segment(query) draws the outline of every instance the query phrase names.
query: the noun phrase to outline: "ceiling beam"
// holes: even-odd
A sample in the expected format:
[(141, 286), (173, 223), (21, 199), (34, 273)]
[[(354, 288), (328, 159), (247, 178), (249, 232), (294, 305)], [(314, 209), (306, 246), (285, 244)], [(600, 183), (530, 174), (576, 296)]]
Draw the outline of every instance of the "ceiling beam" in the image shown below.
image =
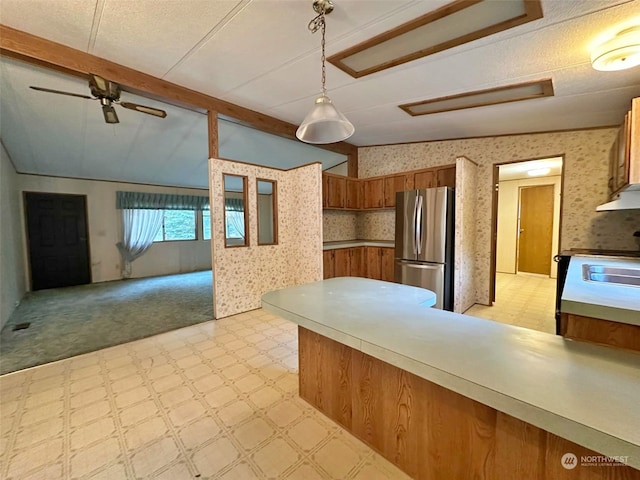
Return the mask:
[[(110, 61), (34, 35), (0, 24), (0, 54), (22, 60), (43, 67), (88, 78), (89, 73), (96, 74), (121, 85), (175, 102), (216, 112), (223, 115), (237, 119), (241, 123), (268, 133), (294, 140), (297, 126), (276, 118), (187, 88)], [(357, 152), (357, 147), (346, 142), (315, 146), (331, 151), (347, 155)]]

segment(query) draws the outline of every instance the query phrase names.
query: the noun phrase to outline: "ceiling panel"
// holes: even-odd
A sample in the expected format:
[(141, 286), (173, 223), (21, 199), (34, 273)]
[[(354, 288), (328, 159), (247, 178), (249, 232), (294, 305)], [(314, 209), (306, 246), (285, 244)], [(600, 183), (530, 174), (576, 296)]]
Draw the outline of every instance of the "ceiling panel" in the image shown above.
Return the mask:
[(0, 5), (0, 20), (3, 25), (9, 26), (86, 52), (91, 37), (94, 15), (96, 15), (96, 9), (102, 2), (98, 1), (76, 0), (1, 0)]
[(139, 0), (133, 1), (105, 0), (94, 45), (90, 53), (148, 73), (161, 78), (185, 56), (200, 41), (219, 28), (224, 28), (221, 24), (243, 8), (247, 2), (239, 0), (190, 0), (186, 3), (182, 0)]
[[(357, 79), (327, 64), (328, 95), (355, 125), (356, 133), (349, 141), (357, 146), (619, 125), (633, 97), (640, 95), (640, 67), (622, 72), (596, 72), (589, 65), (589, 51), (594, 42), (634, 22), (640, 24), (640, 0), (542, 0), (544, 18), (402, 65)], [(1, 0), (0, 15), (2, 23), (93, 54), (295, 124), (307, 114), (320, 90), (320, 35), (308, 32), (307, 25), (314, 16), (310, 0), (192, 0), (134, 1), (112, 0)], [(19, 171), (26, 172), (180, 186), (206, 187), (207, 125), (204, 115), (123, 91), (121, 99), (165, 109), (169, 116), (163, 120), (115, 106), (122, 123), (106, 126), (98, 102), (28, 90), (29, 84), (88, 95), (86, 81), (2, 57), (1, 61), (0, 136)], [(445, 0), (335, 0), (336, 10), (327, 18), (327, 55), (337, 52), (449, 3)], [(233, 123), (220, 122), (220, 157), (285, 168), (319, 160), (325, 168), (345, 161), (345, 157), (294, 141), (276, 137)], [(555, 97), (411, 118), (398, 108), (399, 104), (545, 78), (554, 80)]]

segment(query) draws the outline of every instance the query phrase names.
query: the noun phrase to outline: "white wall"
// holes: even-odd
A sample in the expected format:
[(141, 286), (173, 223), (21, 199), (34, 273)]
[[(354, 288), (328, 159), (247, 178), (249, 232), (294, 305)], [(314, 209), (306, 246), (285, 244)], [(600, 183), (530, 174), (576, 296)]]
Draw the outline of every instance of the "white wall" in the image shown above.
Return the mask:
[[(122, 226), (120, 211), (115, 209), (116, 191), (133, 191), (195, 195), (207, 195), (207, 190), (153, 186), (126, 183), (86, 180), (29, 175), (18, 175), (18, 183), (20, 191), (86, 195), (92, 283), (121, 279), (121, 259), (115, 244), (121, 240)], [(195, 241), (177, 241), (156, 243), (147, 252), (132, 263), (131, 277), (135, 278), (211, 269), (210, 241), (200, 239)], [(23, 248), (26, 253), (26, 231), (23, 220), (20, 230), (23, 236)], [(24, 221), (22, 198), (19, 209), (21, 217)], [(26, 264), (25, 271), (29, 271)]]
[(24, 253), (22, 246), (20, 198), (20, 193), (18, 187), (18, 175), (3, 145), (0, 142), (0, 330), (5, 324), (24, 295), (26, 290), (26, 277)]
[(516, 274), (517, 244), (518, 216), (519, 188), (524, 186), (545, 185), (554, 185), (553, 232), (553, 237), (551, 253), (551, 278), (557, 278), (557, 265), (553, 258), (558, 252), (560, 205), (561, 183), (561, 176), (551, 176), (547, 177), (505, 181), (499, 182), (496, 262), (496, 272)]
[(339, 164), (335, 166), (325, 170), (325, 172), (335, 174), (337, 175), (348, 176), (348, 162), (346, 161), (344, 162)]

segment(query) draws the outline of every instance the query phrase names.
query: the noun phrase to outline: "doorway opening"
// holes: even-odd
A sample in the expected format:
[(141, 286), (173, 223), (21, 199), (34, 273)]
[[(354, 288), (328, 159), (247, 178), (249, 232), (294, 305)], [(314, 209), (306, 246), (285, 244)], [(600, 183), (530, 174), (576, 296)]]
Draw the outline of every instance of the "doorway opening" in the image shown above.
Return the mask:
[(492, 307), (480, 307), (482, 312), (467, 312), (478, 316), (551, 333), (555, 332), (555, 291), (557, 265), (552, 259), (560, 250), (560, 218), (562, 191), (563, 156), (503, 163), (494, 165), (494, 178), (495, 190), (493, 199), (492, 246), (491, 278), (490, 282)]

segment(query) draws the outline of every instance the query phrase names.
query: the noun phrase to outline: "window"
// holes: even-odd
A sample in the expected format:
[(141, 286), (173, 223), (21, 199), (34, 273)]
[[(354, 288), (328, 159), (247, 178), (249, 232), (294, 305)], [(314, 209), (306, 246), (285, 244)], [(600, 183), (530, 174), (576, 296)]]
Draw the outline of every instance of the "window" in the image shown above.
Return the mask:
[(196, 240), (196, 212), (193, 210), (164, 210), (163, 215), (163, 223), (161, 228), (153, 241), (156, 242), (182, 240)]
[(244, 239), (244, 211), (236, 211), (227, 209), (225, 218), (226, 222), (226, 237), (229, 239)]
[(210, 240), (211, 238), (211, 221), (210, 210), (205, 208), (202, 212), (203, 239), (206, 240)]

